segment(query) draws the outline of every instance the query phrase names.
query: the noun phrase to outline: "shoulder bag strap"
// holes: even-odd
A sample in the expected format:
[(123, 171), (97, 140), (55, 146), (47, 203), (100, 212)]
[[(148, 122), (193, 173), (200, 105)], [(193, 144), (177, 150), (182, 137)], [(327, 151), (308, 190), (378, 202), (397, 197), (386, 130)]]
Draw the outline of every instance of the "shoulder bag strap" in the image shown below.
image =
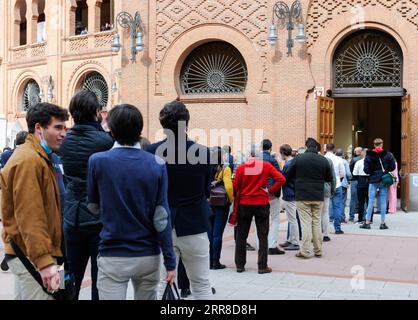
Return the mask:
[(43, 291), (49, 295), (53, 294), (49, 293), (43, 285), (43, 282), (40, 274), (39, 273), (32, 264), (23, 253), (19, 247), (17, 245), (13, 239), (12, 240), (11, 238), (10, 243), (16, 255), (25, 267), (29, 273), (30, 273), (36, 282), (42, 287)]
[(385, 173), (385, 170), (380, 157), (379, 155), (379, 159), (381, 166), (383, 174)]

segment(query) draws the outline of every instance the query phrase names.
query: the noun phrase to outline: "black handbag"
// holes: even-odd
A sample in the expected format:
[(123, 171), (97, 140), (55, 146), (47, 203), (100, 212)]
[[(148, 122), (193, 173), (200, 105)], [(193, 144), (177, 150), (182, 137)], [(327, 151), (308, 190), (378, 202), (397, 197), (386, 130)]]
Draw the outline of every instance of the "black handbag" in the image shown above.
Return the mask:
[[(168, 282), (167, 284), (164, 293), (163, 292), (162, 300), (182, 300), (179, 294), (178, 289), (176, 283), (173, 283), (173, 285), (170, 285)], [(174, 287), (174, 292), (173, 290)]]
[(11, 239), (10, 243), (16, 255), (25, 267), (35, 280), (42, 288), (44, 292), (51, 296), (56, 300), (73, 300), (76, 295), (76, 288), (75, 279), (74, 275), (66, 271), (64, 277), (65, 289), (60, 289), (53, 293), (48, 292), (46, 288), (43, 285), (42, 279), (39, 273), (17, 245), (13, 239)]

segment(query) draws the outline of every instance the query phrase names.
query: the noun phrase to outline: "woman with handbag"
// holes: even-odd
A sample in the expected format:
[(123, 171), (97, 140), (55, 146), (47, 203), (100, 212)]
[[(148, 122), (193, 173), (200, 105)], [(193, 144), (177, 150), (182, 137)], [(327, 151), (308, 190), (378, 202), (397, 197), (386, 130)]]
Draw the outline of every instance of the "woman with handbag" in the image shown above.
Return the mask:
[(210, 223), (211, 227), (209, 231), (210, 251), (210, 269), (214, 270), (223, 269), (227, 266), (220, 263), (220, 258), (221, 254), (223, 233), (227, 222), (230, 205), (233, 201), (232, 171), (228, 164), (224, 165), (222, 150), (219, 146), (214, 149), (214, 158), (216, 165), (212, 179), (212, 189), (210, 201), (212, 212), (210, 219)]

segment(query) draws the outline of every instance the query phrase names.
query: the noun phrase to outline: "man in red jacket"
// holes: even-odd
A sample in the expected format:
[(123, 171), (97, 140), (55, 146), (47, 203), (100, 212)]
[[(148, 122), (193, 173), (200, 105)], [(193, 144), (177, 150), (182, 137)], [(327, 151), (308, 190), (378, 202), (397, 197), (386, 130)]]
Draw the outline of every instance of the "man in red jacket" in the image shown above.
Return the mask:
[[(237, 231), (235, 255), (235, 262), (238, 273), (245, 271), (246, 257), (246, 243), (252, 219), (254, 216), (259, 241), (258, 260), (258, 274), (271, 273), (272, 269), (267, 265), (268, 249), (269, 215), (269, 194), (273, 194), (278, 191), (280, 187), (284, 185), (286, 181), (285, 177), (274, 167), (270, 163), (256, 157), (257, 153), (256, 146), (251, 146), (250, 155), (249, 159), (244, 164), (240, 165), (236, 171), (233, 187), (235, 198), (238, 203)], [(269, 177), (275, 181), (271, 188), (267, 188)]]

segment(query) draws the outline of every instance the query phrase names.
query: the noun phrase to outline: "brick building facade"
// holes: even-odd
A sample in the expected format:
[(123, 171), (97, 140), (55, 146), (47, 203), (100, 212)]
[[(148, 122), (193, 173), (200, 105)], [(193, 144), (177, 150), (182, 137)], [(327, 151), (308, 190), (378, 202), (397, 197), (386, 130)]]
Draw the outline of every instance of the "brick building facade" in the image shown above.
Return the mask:
[[(411, 107), (411, 146), (409, 160), (412, 175), (410, 181), (411, 207), (418, 208), (417, 189), (413, 182), (418, 173), (418, 106), (417, 102), (418, 90), (418, 4), (416, 0), (395, 1), (389, 0), (329, 1), (301, 0), (303, 18), (306, 29), (306, 44), (295, 43), (292, 56), (288, 56), (286, 47), (287, 31), (278, 26), (279, 40), (273, 48), (267, 40), (272, 19), (274, 0), (143, 0), (139, 1), (73, 0), (6, 0), (0, 4), (0, 32), (3, 36), (0, 42), (0, 112), (8, 122), (8, 143), (14, 131), (25, 127), (22, 103), (24, 92), (30, 80), (35, 80), (43, 94), (42, 99), (67, 107), (72, 94), (81, 88), (88, 75), (95, 72), (102, 76), (108, 91), (108, 108), (121, 102), (132, 103), (140, 109), (146, 120), (144, 134), (154, 141), (159, 130), (158, 114), (164, 103), (178, 98), (188, 105), (191, 115), (190, 129), (264, 129), (264, 136), (272, 139), (276, 151), (282, 143), (288, 143), (296, 148), (302, 146), (306, 137), (318, 135), (318, 113), (316, 93), (334, 89), (334, 57), (338, 49), (350, 35), (376, 29), (398, 44), (402, 54), (401, 83), (410, 95)], [(348, 96), (336, 100), (335, 143), (346, 151), (360, 142), (369, 147), (373, 135), (384, 136), (389, 148), (400, 149), (396, 156), (400, 157), (401, 128), (393, 124), (400, 114), (401, 96), (388, 97)], [(239, 51), (245, 61), (247, 72), (247, 81), (244, 93), (212, 93), (184, 94), (181, 76), (183, 64), (194, 49), (211, 41), (221, 41), (229, 43)], [(133, 14), (137, 11), (141, 14), (145, 49), (137, 54), (137, 63), (131, 63), (131, 41), (128, 31), (118, 27), (123, 49), (118, 53), (111, 52), (111, 45), (116, 29), (99, 32), (104, 21), (117, 25), (113, 18), (122, 10)], [(359, 138), (367, 125), (377, 127), (367, 133), (371, 137)], [(365, 109), (367, 104), (368, 120), (357, 120)], [(87, 27), (88, 35), (77, 35), (77, 29)], [(44, 25), (43, 38), (38, 29), (43, 21)], [(388, 109), (380, 116), (379, 105)], [(375, 118), (379, 119), (378, 125), (372, 123)], [(217, 141), (208, 141), (213, 146)]]

